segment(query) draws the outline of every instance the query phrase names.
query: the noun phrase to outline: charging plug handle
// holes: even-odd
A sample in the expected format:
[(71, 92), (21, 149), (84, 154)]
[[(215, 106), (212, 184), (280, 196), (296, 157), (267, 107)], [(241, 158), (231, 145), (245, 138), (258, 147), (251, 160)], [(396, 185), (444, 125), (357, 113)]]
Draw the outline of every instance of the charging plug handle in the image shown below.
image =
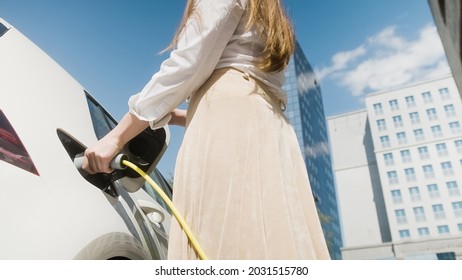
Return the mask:
[[(110, 164), (110, 168), (120, 170), (124, 170), (126, 167), (123, 163), (124, 160), (128, 160), (128, 157), (124, 154), (118, 154), (111, 160)], [(74, 159), (74, 165), (75, 165), (77, 169), (82, 170), (83, 161), (84, 157), (83, 155), (77, 155)]]

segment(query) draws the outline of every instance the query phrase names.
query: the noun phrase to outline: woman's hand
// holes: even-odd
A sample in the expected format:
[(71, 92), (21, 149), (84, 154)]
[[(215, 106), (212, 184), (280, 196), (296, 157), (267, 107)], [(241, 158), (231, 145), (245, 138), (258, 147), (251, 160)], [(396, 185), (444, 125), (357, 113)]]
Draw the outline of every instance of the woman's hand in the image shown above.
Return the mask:
[(187, 111), (182, 109), (176, 109), (171, 112), (171, 118), (169, 122), (170, 125), (174, 125), (183, 126), (183, 128), (186, 124), (186, 121)]
[(138, 119), (134, 115), (127, 113), (115, 128), (93, 146), (88, 148), (85, 152), (85, 157), (82, 165), (82, 169), (91, 174), (100, 173), (110, 173), (114, 170), (109, 167), (111, 161), (122, 149), (127, 142), (140, 133), (149, 126), (149, 122)]
[(84, 170), (91, 174), (100, 173), (110, 173), (114, 170), (109, 167), (111, 161), (121, 150), (123, 146), (117, 141), (119, 140), (112, 138), (109, 134), (103, 138), (99, 141), (93, 146), (89, 148), (85, 151), (85, 157), (82, 166)]

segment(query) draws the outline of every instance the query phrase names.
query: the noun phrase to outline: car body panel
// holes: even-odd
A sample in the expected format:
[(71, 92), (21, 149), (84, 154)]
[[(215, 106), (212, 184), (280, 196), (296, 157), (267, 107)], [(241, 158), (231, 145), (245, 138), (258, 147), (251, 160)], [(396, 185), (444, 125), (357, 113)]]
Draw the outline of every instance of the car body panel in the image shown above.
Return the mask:
[(76, 168), (56, 133), (60, 129), (87, 147), (97, 142), (84, 88), (77, 81), (38, 47), (12, 26), (0, 18), (0, 23), (9, 28), (0, 38), (0, 108), (16, 132), (30, 156), (39, 174), (37, 175), (0, 160), (0, 222), (2, 229), (0, 233), (0, 259), (106, 259), (116, 257), (141, 259), (166, 258), (166, 248), (160, 249), (162, 253), (156, 252), (156, 239), (152, 225), (137, 203), (141, 200), (147, 201), (166, 216), (162, 225), (164, 231), (168, 233), (170, 222), (170, 214), (154, 199), (142, 189), (131, 192), (126, 192), (122, 181), (137, 180), (124, 178), (113, 183), (118, 195), (116, 197), (109, 195), (86, 180)]

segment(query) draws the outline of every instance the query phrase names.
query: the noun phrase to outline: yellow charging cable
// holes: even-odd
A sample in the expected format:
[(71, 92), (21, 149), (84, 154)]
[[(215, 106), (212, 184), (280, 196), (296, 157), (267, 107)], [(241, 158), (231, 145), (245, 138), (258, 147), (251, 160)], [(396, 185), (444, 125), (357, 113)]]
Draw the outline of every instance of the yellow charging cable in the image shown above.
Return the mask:
[(208, 259), (205, 253), (189, 228), (184, 219), (179, 213), (173, 203), (165, 193), (154, 181), (151, 177), (147, 175), (144, 171), (134, 164), (127, 160), (122, 160), (122, 164), (129, 167), (135, 171), (145, 179), (151, 186), (161, 197), (165, 202), (171, 210), (173, 214), (187, 236), (196, 252), (197, 252), (201, 260), (206, 260)]

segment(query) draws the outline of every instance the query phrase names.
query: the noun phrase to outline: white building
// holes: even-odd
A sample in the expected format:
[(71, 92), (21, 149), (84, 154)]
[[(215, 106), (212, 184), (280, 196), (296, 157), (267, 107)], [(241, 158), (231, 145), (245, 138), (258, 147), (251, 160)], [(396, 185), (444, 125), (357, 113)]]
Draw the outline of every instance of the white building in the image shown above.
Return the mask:
[(342, 254), (344, 259), (372, 259), (395, 258), (399, 259), (424, 258), (462, 258), (462, 159), (462, 103), (453, 78), (449, 76), (439, 79), (421, 83), (390, 91), (377, 93), (366, 97), (366, 110), (330, 117), (328, 121), (332, 150), (333, 163), (337, 182), (340, 214), (344, 236)]

